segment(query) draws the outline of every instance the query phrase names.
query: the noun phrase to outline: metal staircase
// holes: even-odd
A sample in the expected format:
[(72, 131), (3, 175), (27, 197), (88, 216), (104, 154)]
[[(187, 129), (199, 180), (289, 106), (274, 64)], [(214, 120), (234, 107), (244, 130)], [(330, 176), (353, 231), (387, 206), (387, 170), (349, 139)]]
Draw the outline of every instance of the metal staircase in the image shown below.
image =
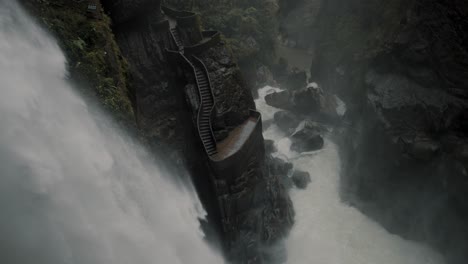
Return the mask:
[(214, 98), (212, 93), (211, 86), (207, 71), (205, 66), (202, 61), (195, 57), (193, 57), (192, 64), (194, 71), (199, 91), (201, 104), (198, 115), (198, 128), (200, 136), (206, 151), (209, 156), (217, 154), (216, 141), (213, 134), (211, 120), (212, 113), (214, 106)]
[(181, 40), (178, 32), (176, 28), (171, 28), (170, 30), (172, 34), (174, 40), (180, 52), (183, 52), (183, 44)]
[(197, 118), (197, 126), (200, 138), (204, 146), (206, 152), (208, 156), (212, 156), (218, 153), (217, 151), (216, 140), (213, 132), (211, 119), (215, 103), (207, 68), (201, 60), (194, 56), (190, 56), (190, 58), (184, 55), (184, 47), (176, 27), (171, 27), (170, 31), (174, 42), (178, 48), (178, 52), (183, 59), (190, 65), (194, 72), (199, 93), (200, 99), (200, 105)]

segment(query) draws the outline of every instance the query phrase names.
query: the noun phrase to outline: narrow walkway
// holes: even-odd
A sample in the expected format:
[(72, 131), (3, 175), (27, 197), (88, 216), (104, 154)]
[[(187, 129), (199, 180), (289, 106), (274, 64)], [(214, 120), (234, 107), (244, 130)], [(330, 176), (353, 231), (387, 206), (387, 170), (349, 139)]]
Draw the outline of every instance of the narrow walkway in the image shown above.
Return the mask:
[(218, 154), (213, 157), (217, 160), (221, 160), (227, 158), (235, 153), (240, 150), (251, 134), (254, 130), (258, 122), (258, 119), (254, 117), (251, 117), (242, 124), (229, 133), (228, 137), (217, 144)]
[[(170, 30), (175, 43), (177, 45), (179, 53), (190, 65), (194, 71), (196, 81), (200, 96), (200, 107), (197, 118), (197, 124), (200, 138), (208, 155), (209, 156), (216, 160), (222, 160), (236, 153), (242, 148), (249, 137), (253, 132), (258, 122), (258, 118), (251, 117), (242, 124), (229, 133), (228, 137), (217, 144), (217, 143), (212, 130), (212, 113), (215, 103), (214, 97), (212, 93), (212, 89), (207, 70), (203, 62), (194, 56), (190, 56), (188, 57), (184, 55), (184, 45), (180, 38), (177, 28), (177, 20), (166, 15), (166, 18), (169, 22)], [(206, 38), (201, 41), (209, 41), (209, 38)]]
[(216, 140), (215, 139), (212, 131), (211, 116), (214, 105), (214, 98), (212, 94), (208, 73), (202, 61), (194, 57), (187, 58), (184, 54), (184, 47), (177, 30), (177, 21), (169, 16), (166, 16), (169, 22), (171, 33), (179, 51), (180, 55), (184, 57), (194, 70), (196, 81), (200, 96), (200, 107), (197, 119), (197, 124), (201, 140), (208, 155), (211, 156), (217, 154)]
[(211, 121), (211, 116), (212, 110), (214, 106), (214, 99), (212, 94), (210, 85), (208, 77), (203, 65), (202, 62), (195, 59), (192, 63), (195, 73), (198, 88), (199, 88), (201, 103), (198, 118), (198, 125), (201, 139), (209, 156), (215, 155), (217, 152), (216, 142), (212, 132)]

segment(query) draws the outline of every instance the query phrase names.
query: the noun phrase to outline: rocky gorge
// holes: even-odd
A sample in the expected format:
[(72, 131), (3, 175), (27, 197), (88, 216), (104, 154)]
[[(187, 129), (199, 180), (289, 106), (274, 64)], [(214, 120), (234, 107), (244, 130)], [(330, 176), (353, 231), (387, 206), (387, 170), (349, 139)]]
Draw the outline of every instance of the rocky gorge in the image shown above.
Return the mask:
[[(286, 254), (284, 246), (296, 215), (290, 196), (291, 190), (311, 188), (317, 176), (277, 153), (296, 153), (301, 160), (320, 151), (330, 153), (330, 140), (336, 142), (341, 162), (340, 189), (341, 200), (375, 220), (390, 232), (411, 240), (429, 244), (445, 256), (447, 264), (464, 264), (468, 258), (468, 138), (467, 49), (468, 5), (461, 1), (414, 0), (409, 1), (275, 0), (230, 1), (146, 0), (98, 0), (88, 1), (22, 0), (23, 4), (45, 28), (55, 35), (67, 57), (69, 76), (79, 92), (93, 99), (150, 149), (153, 154), (182, 171), (187, 171), (208, 214), (207, 219), (201, 220), (206, 239), (233, 263), (284, 263)], [(293, 58), (288, 58), (278, 47), (293, 49), (309, 61), (310, 69), (295, 69)], [(289, 143), (286, 148), (271, 140), (265, 140), (261, 132), (284, 135)], [(278, 86), (259, 98), (257, 89), (266, 85)], [(262, 99), (270, 109), (261, 116), (256, 108)], [(346, 104), (346, 113), (339, 111), (341, 100)]]
[[(165, 153), (164, 158), (173, 166), (183, 166), (189, 172), (209, 216), (203, 230), (211, 241), (221, 241), (220, 248), (225, 251), (228, 259), (241, 263), (265, 263), (272, 258), (267, 247), (274, 245), (286, 236), (293, 222), (294, 210), (285, 188), (280, 182), (280, 175), (269, 172), (261, 131), (261, 123), (257, 124), (249, 142), (236, 153), (229, 154), (229, 141), (233, 140), (255, 108), (249, 86), (243, 81), (240, 70), (225, 42), (216, 31), (203, 31), (199, 14), (162, 7), (160, 1), (73, 1), (66, 3), (59, 1), (24, 1), (24, 5), (43, 22), (53, 33), (58, 34), (69, 61), (73, 81), (80, 75), (85, 81), (99, 62), (105, 67), (115, 67), (122, 72), (115, 76), (112, 71), (105, 68), (94, 78), (98, 82), (88, 94), (99, 92), (101, 79), (106, 79), (119, 93), (108, 92), (109, 96), (131, 102), (131, 108), (123, 109), (121, 103), (115, 102), (111, 110), (135, 117), (124, 120), (123, 126), (136, 128), (142, 140), (156, 153)], [(203, 115), (209, 98), (202, 90), (202, 84), (210, 87), (213, 105), (209, 118), (213, 139), (205, 138)], [(218, 147), (217, 155), (208, 145), (208, 139), (220, 142), (227, 141), (228, 149), (224, 152)], [(98, 61), (82, 61), (82, 58), (99, 53)], [(94, 42), (105, 31), (108, 38), (102, 43)], [(89, 68), (89, 72), (74, 71), (76, 65)], [(100, 45), (112, 45), (112, 50), (102, 49)], [(75, 31), (74, 27), (80, 29), (87, 26), (89, 30)], [(98, 103), (107, 103), (105, 98)], [(119, 80), (117, 76), (123, 76), (124, 80)], [(91, 37), (88, 31), (95, 32)], [(77, 49), (81, 54), (74, 54)]]
[[(416, 0), (412, 1), (314, 1), (319, 8), (311, 27), (303, 27), (310, 35), (308, 41), (298, 41), (315, 54), (310, 73), (313, 80), (318, 82), (326, 91), (337, 94), (346, 102), (348, 110), (340, 130), (343, 165), (341, 179), (342, 199), (357, 207), (378, 221), (390, 231), (408, 238), (427, 242), (444, 253), (448, 263), (466, 263), (468, 249), (467, 208), (467, 163), (464, 157), (467, 134), (465, 129), (467, 104), (466, 89), (467, 37), (466, 33), (468, 5), (462, 1), (444, 1)], [(303, 6), (306, 1), (295, 1), (297, 7)]]

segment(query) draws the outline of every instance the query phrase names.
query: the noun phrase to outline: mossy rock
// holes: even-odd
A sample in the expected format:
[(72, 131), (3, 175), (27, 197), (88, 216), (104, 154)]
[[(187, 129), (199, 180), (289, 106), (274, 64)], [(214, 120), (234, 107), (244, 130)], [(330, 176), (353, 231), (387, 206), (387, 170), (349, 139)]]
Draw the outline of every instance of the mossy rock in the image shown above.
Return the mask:
[(55, 36), (67, 59), (70, 78), (85, 96), (97, 97), (99, 102), (103, 105), (104, 109), (111, 112), (119, 122), (134, 125), (134, 118), (132, 104), (133, 93), (129, 83), (128, 68), (126, 61), (122, 56), (111, 29), (111, 20), (103, 13), (99, 20), (88, 17), (87, 10), (87, 1), (72, 1), (54, 0), (22, 0), (23, 5), (33, 14), (39, 22)]

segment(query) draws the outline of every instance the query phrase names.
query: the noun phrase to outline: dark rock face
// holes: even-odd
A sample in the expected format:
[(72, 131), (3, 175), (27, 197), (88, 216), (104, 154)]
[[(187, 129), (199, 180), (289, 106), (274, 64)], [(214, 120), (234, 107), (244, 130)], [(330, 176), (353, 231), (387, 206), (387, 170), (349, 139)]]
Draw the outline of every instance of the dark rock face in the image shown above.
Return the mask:
[[(468, 164), (463, 153), (468, 137), (466, 127), (468, 99), (467, 53), (468, 23), (464, 18), (468, 13), (468, 3), (464, 1), (440, 1), (430, 0), (396, 1), (388, 2), (376, 0), (366, 2), (348, 1), (344, 6), (340, 0), (323, 1), (316, 27), (316, 43), (335, 43), (329, 46), (317, 47), (317, 57), (312, 66), (312, 77), (327, 89), (335, 91), (345, 100), (348, 106), (347, 123), (342, 144), (343, 150), (343, 173), (342, 177), (343, 197), (376, 219), (391, 231), (409, 238), (428, 242), (444, 254), (449, 264), (463, 264), (468, 260), (468, 178), (467, 174)], [(342, 27), (344, 20), (348, 26)], [(331, 17), (342, 17), (337, 20)]]
[(156, 18), (161, 16), (161, 0), (121, 0), (117, 1), (113, 0), (101, 0), (102, 3), (111, 14), (114, 23), (119, 24), (123, 23), (136, 18), (144, 16), (150, 13)]
[(268, 85), (273, 86), (277, 85), (276, 84), (273, 74), (268, 67), (267, 67), (263, 65), (259, 67), (256, 72), (256, 76), (255, 81), (256, 79), (255, 86), (256, 87), (260, 87)]
[(214, 96), (216, 101), (216, 111), (218, 118), (222, 120), (227, 128), (231, 129), (241, 124), (248, 118), (250, 109), (255, 109), (255, 105), (252, 99), (250, 89), (243, 79), (240, 70), (223, 43), (220, 44), (205, 51), (199, 54), (200, 59), (204, 62), (210, 74), (210, 78), (212, 83)]
[(277, 126), (281, 129), (287, 133), (291, 133), (289, 132), (294, 129), (298, 126), (300, 122), (294, 114), (288, 111), (279, 111), (274, 114), (274, 120)]
[(295, 186), (300, 189), (306, 189), (311, 180), (310, 174), (307, 172), (296, 170), (293, 174), (291, 178)]
[(297, 90), (302, 88), (306, 86), (307, 84), (307, 75), (305, 71), (292, 70), (294, 71), (290, 72), (287, 76), (285, 81), (281, 83), (283, 88), (284, 87), (290, 90)]
[(295, 108), (298, 111), (304, 113), (318, 112), (321, 108), (321, 103), (323, 100), (323, 94), (320, 89), (311, 87), (303, 88), (293, 93), (293, 100)]
[(457, 146), (468, 140), (457, 128), (459, 115), (467, 106), (466, 102), (452, 95), (436, 90), (429, 90), (404, 77), (393, 75), (379, 75), (369, 74), (368, 82), (374, 87), (373, 92), (368, 94), (368, 105), (361, 120), (352, 122), (356, 126), (349, 130), (343, 143), (346, 149), (345, 178), (347, 188), (346, 192), (367, 203), (365, 211), (369, 212), (392, 231), (413, 238), (426, 240), (434, 245), (447, 255), (449, 263), (462, 263), (466, 258), (466, 240), (468, 234), (466, 228), (466, 212), (468, 212), (468, 202), (465, 195), (468, 181), (465, 168), (466, 163), (456, 155)]
[(301, 153), (303, 152), (319, 150), (319, 149), (323, 148), (324, 144), (324, 140), (322, 136), (326, 129), (324, 126), (314, 122), (306, 121), (302, 125), (291, 137), (292, 142), (291, 146), (291, 150)]
[(293, 110), (297, 113), (312, 116), (318, 120), (326, 122), (333, 122), (338, 120), (338, 115), (336, 109), (337, 105), (335, 97), (332, 94), (324, 92), (320, 87), (314, 86), (311, 84), (301, 89), (294, 91), (292, 96), (293, 106)]
[[(146, 134), (153, 148), (166, 153), (171, 157), (177, 157), (181, 167), (186, 167), (191, 174), (201, 200), (208, 212), (209, 229), (204, 231), (217, 234), (220, 238), (227, 257), (233, 263), (267, 263), (271, 257), (267, 248), (274, 245), (286, 236), (293, 223), (294, 212), (291, 201), (279, 175), (270, 173), (260, 125), (255, 128), (251, 141), (242, 148), (242, 154), (216, 163), (207, 156), (196, 129), (197, 112), (200, 106), (198, 90), (193, 71), (186, 62), (181, 62), (164, 50), (177, 50), (166, 22), (160, 19), (160, 11), (149, 8), (143, 16), (137, 9), (130, 8), (125, 16), (139, 18), (127, 20), (116, 25), (116, 36), (121, 48), (131, 67), (136, 97), (136, 111), (138, 127)], [(212, 127), (217, 140), (223, 140), (231, 132), (250, 117), (250, 110), (255, 108), (250, 89), (242, 79), (239, 68), (223, 42), (218, 42), (207, 49), (198, 51), (196, 56), (206, 65), (216, 105)], [(179, 28), (186, 43), (197, 43), (189, 36), (203, 34), (184, 34), (184, 28)], [(110, 12), (119, 22), (122, 15), (118, 12)], [(191, 33), (197, 27), (189, 27)], [(112, 10), (120, 6), (111, 5)], [(210, 235), (209, 240), (215, 239)]]
[(293, 168), (293, 164), (284, 160), (279, 158), (275, 158), (270, 156), (268, 159), (268, 164), (269, 170), (271, 175), (275, 175), (280, 178), (280, 183), (287, 189), (291, 188), (293, 183), (290, 178), (289, 175), (291, 171)]
[(289, 91), (285, 90), (286, 91), (276, 92), (272, 93), (265, 96), (265, 100), (268, 105), (279, 108), (283, 109), (287, 109), (291, 107), (290, 99), (290, 95)]
[(273, 153), (277, 151), (277, 149), (273, 140), (266, 140), (264, 141), (265, 149), (265, 153), (268, 155)]

